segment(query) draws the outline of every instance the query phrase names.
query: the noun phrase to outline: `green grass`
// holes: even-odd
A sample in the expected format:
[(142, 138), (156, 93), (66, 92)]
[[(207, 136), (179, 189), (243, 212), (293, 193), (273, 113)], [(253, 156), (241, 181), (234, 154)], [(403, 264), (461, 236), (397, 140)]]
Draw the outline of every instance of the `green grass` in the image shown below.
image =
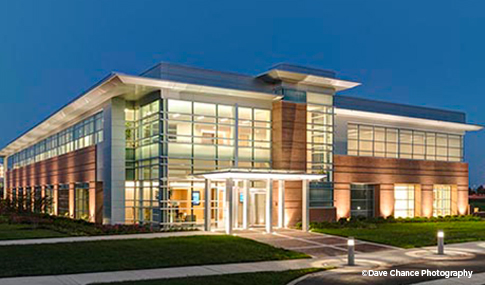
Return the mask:
[(138, 285), (180, 285), (193, 284), (216, 285), (259, 285), (263, 284), (280, 285), (285, 285), (295, 279), (304, 275), (324, 270), (326, 270), (321, 268), (309, 268), (311, 269), (293, 270), (278, 272), (264, 272), (252, 273), (232, 274), (213, 276), (195, 277), (168, 279), (163, 279), (140, 281), (132, 282), (106, 283), (112, 285), (125, 285), (129, 284)]
[(439, 229), (445, 230), (445, 243), (457, 243), (464, 242), (485, 240), (485, 221), (444, 221), (442, 222), (401, 223), (389, 223), (375, 224), (375, 227), (364, 228), (352, 227), (311, 229), (312, 231), (348, 237), (352, 236), (358, 239), (386, 244), (404, 248), (409, 248), (436, 245), (436, 234)]
[(66, 274), (75, 273), (143, 269), (210, 264), (217, 264), (274, 260), (283, 260), (309, 257), (304, 254), (277, 248), (251, 240), (232, 236), (224, 236), (199, 236), (108, 241), (102, 241), (67, 243), (12, 246), (0, 246), (0, 277), (17, 276)]
[(0, 240), (28, 239), (39, 238), (45, 238), (64, 237), (68, 235), (53, 230), (40, 228), (34, 228), (30, 225), (16, 224), (0, 224)]

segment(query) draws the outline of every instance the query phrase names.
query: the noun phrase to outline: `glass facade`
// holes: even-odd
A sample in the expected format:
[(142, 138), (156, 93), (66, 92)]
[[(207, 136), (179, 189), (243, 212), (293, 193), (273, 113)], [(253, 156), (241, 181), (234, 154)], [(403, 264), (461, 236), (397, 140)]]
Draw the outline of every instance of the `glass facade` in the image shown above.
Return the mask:
[[(205, 205), (204, 182), (193, 177), (193, 174), (232, 167), (251, 168), (271, 168), (271, 112), (267, 109), (173, 99), (158, 99), (150, 103), (139, 106), (134, 105), (126, 109), (127, 164), (126, 181), (126, 223), (132, 223), (161, 221), (162, 226), (183, 225), (203, 225), (203, 212)], [(223, 187), (222, 183), (213, 183), (212, 202), (213, 217), (217, 221), (218, 213), (222, 213), (222, 205)]]
[(327, 178), (321, 181), (310, 182), (310, 207), (315, 208), (324, 208), (333, 206), (333, 161), (334, 127), (334, 117), (333, 96), (329, 95), (312, 93), (308, 92), (306, 95), (307, 103), (307, 172), (319, 174), (327, 174)]
[(160, 100), (156, 100), (139, 106), (129, 105), (125, 110), (126, 138), (126, 171), (125, 194), (125, 219), (127, 223), (144, 222), (150, 222), (157, 220), (157, 216), (159, 212), (160, 146)]
[(81, 121), (73, 126), (51, 136), (23, 150), (8, 157), (8, 168), (10, 169), (22, 167), (34, 163), (67, 153), (102, 142), (103, 138), (103, 113), (100, 112)]
[(438, 216), (442, 216), (451, 215), (451, 185), (434, 185), (433, 188), (433, 216), (437, 217)]
[(396, 184), (394, 188), (394, 197), (395, 201), (394, 212), (394, 218), (410, 218), (414, 217), (414, 208), (415, 200), (414, 202), (415, 196), (415, 185), (411, 184)]
[(348, 155), (384, 157), (414, 159), (448, 161), (463, 161), (463, 139), (461, 135), (438, 133), (413, 130), (392, 128), (368, 125), (348, 124)]

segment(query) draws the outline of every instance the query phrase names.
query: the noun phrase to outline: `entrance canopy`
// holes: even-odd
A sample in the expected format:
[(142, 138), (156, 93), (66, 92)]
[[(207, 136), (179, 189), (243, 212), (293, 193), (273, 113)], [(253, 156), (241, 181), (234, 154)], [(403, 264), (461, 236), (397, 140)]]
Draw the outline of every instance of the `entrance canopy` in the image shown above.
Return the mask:
[[(238, 211), (236, 207), (239, 203), (239, 194), (242, 193), (243, 203), (243, 215), (242, 219), (243, 229), (247, 229), (248, 225), (249, 209), (249, 189), (248, 182), (252, 180), (266, 180), (266, 204), (265, 217), (266, 231), (271, 234), (273, 225), (273, 182), (278, 181), (278, 227), (282, 228), (286, 226), (285, 217), (285, 181), (302, 181), (302, 229), (308, 232), (309, 224), (309, 181), (316, 180), (321, 180), (327, 176), (323, 174), (312, 174), (299, 171), (283, 170), (271, 170), (249, 169), (230, 168), (228, 169), (196, 174), (193, 176), (205, 178), (205, 196), (206, 201), (211, 201), (211, 181), (225, 181), (224, 202), (224, 221), (227, 234), (231, 234), (234, 226), (238, 224)], [(205, 230), (210, 230), (211, 224), (211, 203), (205, 203)], [(243, 181), (243, 186), (241, 190), (234, 181)]]
[(194, 175), (213, 180), (224, 179), (263, 180), (271, 179), (274, 180), (294, 181), (309, 180), (318, 180), (322, 179), (327, 176), (323, 174), (315, 174), (307, 173), (299, 171), (283, 170), (274, 170), (250, 169), (230, 168), (226, 169), (203, 173)]

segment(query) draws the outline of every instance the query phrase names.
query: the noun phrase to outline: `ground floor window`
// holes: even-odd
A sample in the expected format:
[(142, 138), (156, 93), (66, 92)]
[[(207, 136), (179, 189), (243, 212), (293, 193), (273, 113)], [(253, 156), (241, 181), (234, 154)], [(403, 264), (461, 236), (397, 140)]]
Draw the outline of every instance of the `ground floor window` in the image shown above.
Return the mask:
[(434, 185), (433, 188), (433, 216), (442, 216), (451, 215), (451, 185)]
[(351, 184), (351, 217), (374, 217), (374, 191), (375, 185), (365, 184)]
[(415, 185), (411, 184), (396, 184), (394, 188), (394, 196), (395, 200), (394, 213), (394, 217), (398, 218), (399, 217), (403, 218), (414, 217), (414, 201)]
[(30, 187), (26, 187), (25, 200), (25, 210), (28, 212), (32, 211), (32, 188)]
[(42, 190), (41, 186), (35, 186), (34, 189), (34, 212), (38, 212), (37, 213), (41, 212), (43, 202), (42, 199)]
[(69, 184), (60, 184), (58, 190), (58, 215), (61, 216), (69, 216)]
[(75, 186), (75, 219), (78, 219), (89, 220), (89, 184), (87, 183), (76, 183)]
[(45, 186), (45, 190), (44, 207), (44, 211), (49, 214), (54, 214), (54, 201), (53, 203), (54, 195), (54, 189), (53, 185), (47, 185)]

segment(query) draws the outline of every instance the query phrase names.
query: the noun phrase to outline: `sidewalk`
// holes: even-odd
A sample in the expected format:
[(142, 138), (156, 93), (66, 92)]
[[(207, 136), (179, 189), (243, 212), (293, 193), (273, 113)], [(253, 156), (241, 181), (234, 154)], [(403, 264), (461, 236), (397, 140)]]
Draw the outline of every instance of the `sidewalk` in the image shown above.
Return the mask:
[(258, 262), (217, 265), (209, 265), (169, 268), (142, 270), (120, 271), (93, 273), (46, 276), (18, 277), (0, 279), (0, 285), (21, 285), (25, 284), (48, 285), (81, 285), (95, 283), (102, 283), (128, 281), (155, 279), (178, 278), (192, 276), (206, 276), (227, 274), (242, 273), (295, 270), (300, 269), (328, 266), (331, 263), (320, 259), (301, 259), (299, 260), (275, 261)]
[(17, 245), (47, 244), (61, 243), (80, 242), (100, 241), (113, 240), (140, 239), (166, 238), (169, 237), (180, 237), (202, 235), (219, 235), (219, 233), (200, 231), (184, 231), (182, 232), (165, 232), (155, 233), (135, 234), (115, 235), (93, 236), (70, 237), (56, 238), (27, 239), (19, 240), (8, 240), (0, 241), (0, 246)]

